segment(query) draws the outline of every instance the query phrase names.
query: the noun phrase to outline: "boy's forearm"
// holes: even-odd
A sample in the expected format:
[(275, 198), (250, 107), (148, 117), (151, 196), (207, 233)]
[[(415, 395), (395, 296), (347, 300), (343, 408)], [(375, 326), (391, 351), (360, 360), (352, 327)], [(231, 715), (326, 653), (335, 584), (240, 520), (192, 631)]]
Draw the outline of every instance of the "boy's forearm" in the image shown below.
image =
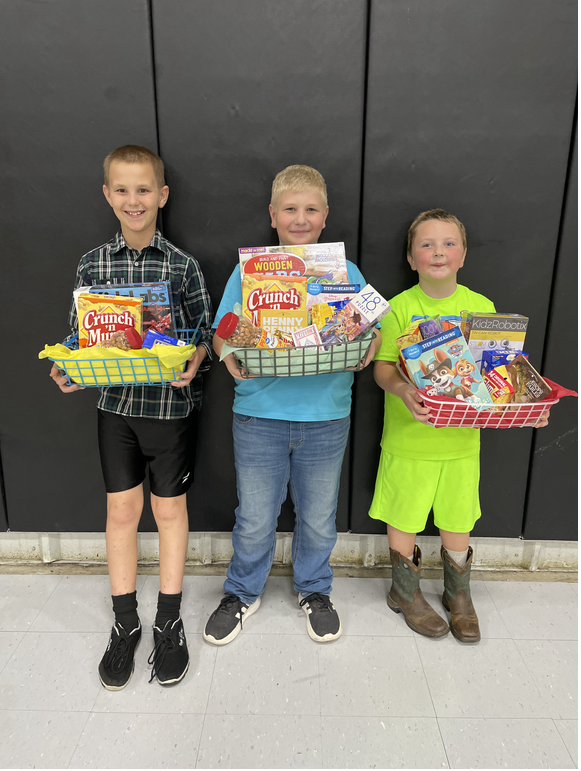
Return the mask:
[(212, 342), (214, 351), (218, 357), (220, 357), (224, 341), (223, 339), (214, 334)]
[(374, 365), (374, 378), (379, 387), (392, 394), (400, 397), (408, 385), (397, 370), (395, 362), (383, 361), (376, 361)]

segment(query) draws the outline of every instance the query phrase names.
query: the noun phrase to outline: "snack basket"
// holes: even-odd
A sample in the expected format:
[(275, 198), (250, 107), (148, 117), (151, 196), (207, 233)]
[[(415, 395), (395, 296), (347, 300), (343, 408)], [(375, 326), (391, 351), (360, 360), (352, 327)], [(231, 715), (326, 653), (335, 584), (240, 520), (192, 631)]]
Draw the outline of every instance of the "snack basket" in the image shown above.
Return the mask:
[[(99, 357), (79, 359), (61, 359), (49, 356), (49, 360), (53, 361), (62, 373), (67, 376), (67, 385), (75, 384), (90, 387), (133, 385), (158, 385), (175, 381), (184, 370), (187, 362), (175, 367), (166, 367), (156, 356), (144, 355), (141, 350), (128, 352), (121, 358), (103, 358)], [(176, 331), (177, 338), (189, 344), (198, 340), (202, 333), (196, 329), (182, 329)], [(78, 334), (66, 343), (66, 347), (72, 350), (78, 349)]]
[[(437, 428), (446, 427), (490, 428), (501, 429), (519, 427), (535, 427), (541, 419), (542, 415), (545, 411), (559, 402), (559, 398), (552, 398), (552, 394), (543, 400), (533, 403), (484, 406), (477, 409), (464, 402), (446, 397), (431, 397), (419, 390), (425, 405), (431, 412), (428, 424)], [(554, 385), (545, 378), (549, 385)]]
[(234, 350), (233, 354), (242, 376), (248, 378), (248, 373), (258, 377), (281, 377), (304, 376), (337, 373), (361, 370), (373, 337), (373, 332), (357, 340), (344, 344), (332, 344), (327, 347), (315, 345), (307, 345), (297, 348), (278, 348), (273, 350), (254, 348), (239, 348)]
[[(551, 394), (544, 399), (534, 403), (497, 405), (498, 404), (475, 407), (465, 402), (443, 396), (431, 397), (419, 389), (415, 388), (421, 396), (425, 406), (429, 408), (431, 413), (428, 424), (436, 428), (451, 427), (483, 428), (504, 429), (508, 428), (535, 427), (540, 421), (544, 412), (559, 402), (561, 397), (568, 395), (577, 396), (576, 392), (568, 390), (545, 377), (545, 381), (551, 388)], [(398, 362), (397, 367), (403, 378), (409, 383), (415, 387), (403, 370), (401, 362)]]

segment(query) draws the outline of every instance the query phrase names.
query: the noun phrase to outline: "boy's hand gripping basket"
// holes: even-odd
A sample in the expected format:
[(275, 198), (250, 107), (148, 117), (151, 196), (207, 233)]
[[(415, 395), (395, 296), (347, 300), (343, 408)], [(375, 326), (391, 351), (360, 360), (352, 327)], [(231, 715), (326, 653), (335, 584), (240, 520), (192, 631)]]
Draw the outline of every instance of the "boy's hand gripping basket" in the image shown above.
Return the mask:
[[(334, 344), (327, 347), (315, 345), (307, 345), (296, 348), (278, 348), (273, 350), (260, 348), (244, 348), (230, 349), (234, 356), (242, 377), (283, 377), (317, 375), (362, 370), (373, 336), (372, 332), (358, 340), (344, 344)], [(221, 358), (228, 354), (223, 349)]]
[[(173, 349), (159, 356), (159, 346), (149, 349), (126, 351), (115, 349), (90, 348), (78, 349), (77, 337), (72, 338), (65, 346), (52, 346), (38, 355), (53, 361), (59, 369), (67, 378), (67, 385), (77, 384), (86, 387), (120, 386), (129, 385), (158, 385), (178, 380), (195, 348), (192, 343), (198, 340), (201, 333), (196, 329), (183, 329), (176, 332), (178, 338), (186, 343), (186, 347), (180, 346), (162, 346)], [(61, 358), (56, 348), (60, 348), (64, 354)]]

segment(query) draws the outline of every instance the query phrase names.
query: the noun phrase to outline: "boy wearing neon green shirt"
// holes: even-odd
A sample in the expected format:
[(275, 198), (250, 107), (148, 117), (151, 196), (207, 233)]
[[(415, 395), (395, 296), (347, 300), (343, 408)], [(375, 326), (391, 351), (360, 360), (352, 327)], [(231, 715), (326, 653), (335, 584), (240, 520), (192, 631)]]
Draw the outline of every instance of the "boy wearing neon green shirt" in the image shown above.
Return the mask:
[[(374, 379), (385, 392), (385, 417), (381, 446), (382, 450), (374, 496), (369, 515), (387, 523), (392, 569), (392, 585), (387, 599), (388, 605), (394, 612), (403, 613), (408, 626), (420, 634), (430, 637), (441, 637), (451, 631), (460, 642), (478, 642), (480, 638), (478, 619), (472, 603), (469, 586), (472, 552), (469, 542), (471, 530), (481, 515), (478, 491), (480, 438), (478, 428), (434, 428), (426, 425), (430, 413), (417, 389), (403, 379), (396, 368), (399, 351), (395, 341), (414, 317), (439, 315), (459, 323), (461, 311), (496, 312), (493, 303), (485, 297), (457, 284), (457, 272), (463, 266), (467, 249), (465, 228), (455, 216), (440, 208), (418, 214), (408, 232), (407, 259), (412, 269), (418, 272), (418, 284), (390, 300), (391, 311), (381, 322), (383, 343), (375, 357)], [(423, 531), (431, 508), (442, 540), (441, 554), (444, 565), (443, 605), (450, 613), (450, 627), (427, 602), (420, 589), (421, 553), (415, 542), (417, 533)], [(542, 425), (547, 425), (547, 414)]]

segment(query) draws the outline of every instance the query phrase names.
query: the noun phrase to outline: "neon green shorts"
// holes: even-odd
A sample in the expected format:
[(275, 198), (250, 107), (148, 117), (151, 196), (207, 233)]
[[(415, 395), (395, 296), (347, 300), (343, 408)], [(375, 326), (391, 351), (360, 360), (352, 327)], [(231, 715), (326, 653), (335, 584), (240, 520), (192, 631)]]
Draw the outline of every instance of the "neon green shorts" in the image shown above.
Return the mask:
[(430, 511), (433, 507), (435, 526), (442, 530), (461, 533), (470, 532), (481, 515), (478, 490), (480, 473), (479, 454), (459, 459), (441, 461), (408, 459), (386, 453), (382, 451), (378, 471), (374, 495), (369, 514), (372, 518), (381, 520), (404, 532), (420, 534), (425, 528)]

